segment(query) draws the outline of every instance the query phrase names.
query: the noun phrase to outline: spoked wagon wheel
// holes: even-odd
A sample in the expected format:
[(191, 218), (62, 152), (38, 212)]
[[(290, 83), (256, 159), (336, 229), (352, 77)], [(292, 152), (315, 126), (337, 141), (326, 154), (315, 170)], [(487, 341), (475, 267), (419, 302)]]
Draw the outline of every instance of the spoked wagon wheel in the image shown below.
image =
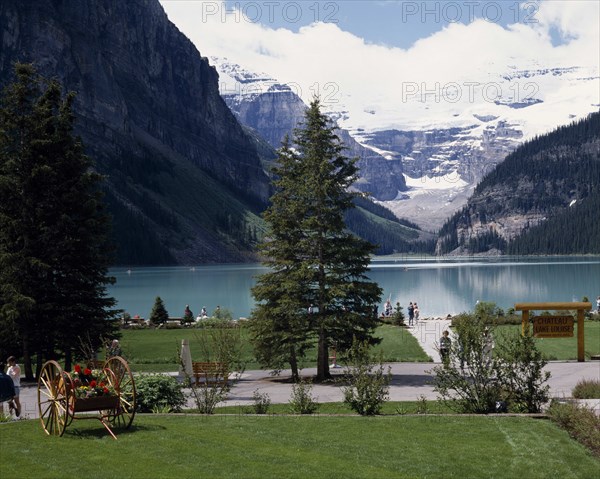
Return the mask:
[(67, 426), (71, 421), (72, 412), (69, 408), (70, 395), (70, 389), (67, 385), (68, 377), (67, 379), (60, 365), (54, 361), (48, 361), (43, 366), (38, 381), (38, 401), (39, 415), (43, 428), (48, 435), (62, 436)]
[(109, 382), (119, 393), (119, 404), (117, 409), (113, 410), (108, 413), (110, 423), (118, 427), (129, 428), (133, 421), (135, 415), (136, 403), (136, 393), (134, 379), (128, 364), (121, 356), (115, 356), (108, 359), (104, 365), (104, 369), (110, 370), (113, 374), (107, 374), (107, 378)]

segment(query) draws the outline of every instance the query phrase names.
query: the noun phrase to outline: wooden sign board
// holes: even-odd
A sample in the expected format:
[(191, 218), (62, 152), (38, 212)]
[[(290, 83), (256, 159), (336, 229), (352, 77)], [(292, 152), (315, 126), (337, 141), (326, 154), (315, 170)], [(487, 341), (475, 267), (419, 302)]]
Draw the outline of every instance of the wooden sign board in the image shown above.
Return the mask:
[(533, 331), (534, 337), (541, 338), (574, 337), (574, 318), (571, 316), (559, 316), (545, 315), (543, 316), (537, 316), (533, 318)]

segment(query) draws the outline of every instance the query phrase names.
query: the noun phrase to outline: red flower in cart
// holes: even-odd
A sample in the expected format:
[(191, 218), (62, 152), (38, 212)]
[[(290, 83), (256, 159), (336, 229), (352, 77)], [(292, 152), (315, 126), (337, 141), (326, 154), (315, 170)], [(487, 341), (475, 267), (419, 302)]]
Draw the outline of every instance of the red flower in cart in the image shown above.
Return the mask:
[(110, 384), (104, 370), (92, 370), (86, 367), (82, 373), (82, 369), (79, 365), (75, 365), (74, 370), (71, 374), (74, 395), (78, 398), (88, 398), (102, 396), (113, 396), (117, 394), (114, 389)]

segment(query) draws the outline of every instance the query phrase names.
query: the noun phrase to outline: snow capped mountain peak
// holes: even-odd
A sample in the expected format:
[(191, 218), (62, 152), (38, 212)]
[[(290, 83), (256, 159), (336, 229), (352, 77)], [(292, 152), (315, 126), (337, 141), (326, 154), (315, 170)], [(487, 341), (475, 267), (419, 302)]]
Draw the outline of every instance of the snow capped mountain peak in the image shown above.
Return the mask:
[[(330, 91), (321, 88), (322, 104), (325, 110), (351, 138), (380, 158), (401, 163), (408, 191), (388, 191), (384, 203), (398, 215), (430, 229), (438, 228), (446, 218), (463, 205), (479, 180), (511, 151), (524, 141), (597, 111), (600, 101), (598, 68), (575, 65), (544, 67), (533, 61), (525, 66), (516, 64), (503, 67), (490, 63), (488, 71), (479, 71), (478, 76), (444, 83), (438, 81), (400, 82), (394, 97), (380, 95), (375, 89), (363, 98), (344, 95), (334, 89)], [(266, 92), (292, 94), (297, 101), (302, 95), (298, 84), (284, 84), (266, 73), (255, 73), (224, 59), (212, 58), (220, 74), (221, 95), (232, 105), (251, 102)]]

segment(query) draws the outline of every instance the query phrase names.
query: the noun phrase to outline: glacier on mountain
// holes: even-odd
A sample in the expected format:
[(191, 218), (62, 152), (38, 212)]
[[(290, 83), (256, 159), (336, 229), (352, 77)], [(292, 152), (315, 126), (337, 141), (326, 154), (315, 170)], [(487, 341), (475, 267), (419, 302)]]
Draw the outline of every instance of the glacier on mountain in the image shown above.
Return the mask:
[[(397, 216), (406, 218), (429, 230), (439, 229), (447, 217), (462, 207), (481, 178), (522, 142), (598, 110), (600, 101), (598, 68), (575, 66), (544, 67), (533, 62), (526, 67), (513, 65), (503, 67), (490, 64), (488, 71), (482, 71), (478, 78), (458, 78), (452, 82), (399, 82), (396, 97), (384, 98), (374, 89), (369, 98), (357, 98), (321, 84), (322, 105), (344, 134), (346, 143), (355, 142), (349, 152), (360, 157), (362, 191), (375, 191), (374, 198), (392, 210)], [(252, 126), (269, 121), (264, 115), (276, 115), (272, 108), (256, 109), (257, 98), (267, 92), (271, 98), (278, 95), (277, 108), (288, 109), (288, 118), (277, 123), (281, 130), (267, 140), (277, 147), (276, 138), (286, 128), (291, 129), (287, 123), (300, 121), (307, 93), (294, 83), (283, 84), (266, 73), (251, 72), (226, 59), (213, 57), (212, 61), (220, 75), (220, 90), (227, 103), (242, 122), (248, 121), (248, 114), (243, 109), (254, 103)], [(384, 167), (383, 159), (393, 167)]]

